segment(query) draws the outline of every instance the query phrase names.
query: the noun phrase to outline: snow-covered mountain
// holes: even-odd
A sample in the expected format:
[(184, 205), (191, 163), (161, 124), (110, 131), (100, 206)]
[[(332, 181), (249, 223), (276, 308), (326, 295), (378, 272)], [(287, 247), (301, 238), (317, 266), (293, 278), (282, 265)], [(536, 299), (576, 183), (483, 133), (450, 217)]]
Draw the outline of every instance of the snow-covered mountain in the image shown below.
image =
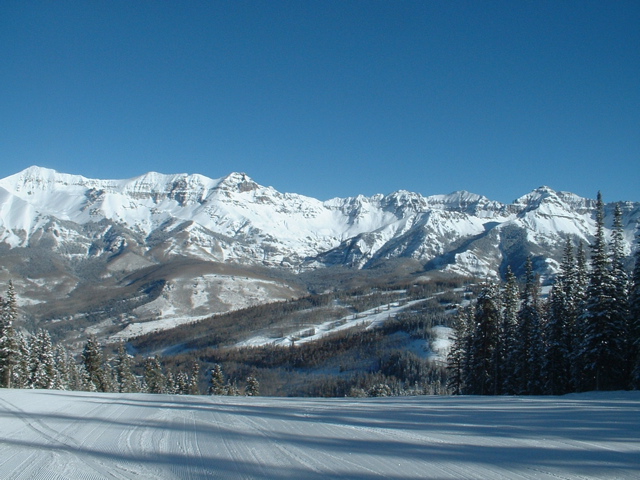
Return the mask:
[[(160, 319), (168, 316), (190, 318), (275, 299), (299, 296), (305, 287), (293, 280), (295, 274), (336, 266), (365, 270), (391, 262), (410, 266), (409, 271), (423, 273), (433, 270), (485, 277), (498, 277), (510, 263), (518, 271), (528, 254), (534, 255), (536, 268), (544, 277), (554, 273), (566, 236), (588, 244), (595, 230), (594, 201), (543, 186), (507, 205), (467, 192), (429, 196), (403, 191), (369, 197), (360, 196), (323, 201), (259, 185), (242, 172), (214, 180), (200, 175), (150, 173), (128, 180), (97, 180), (32, 166), (0, 181), (0, 251), (3, 259), (0, 280), (11, 278), (23, 284), (23, 301), (34, 305), (54, 294), (61, 300), (96, 294), (102, 284), (117, 287), (130, 303), (116, 310), (118, 315)], [(632, 250), (634, 233), (640, 210), (639, 203), (622, 203), (628, 252)], [(117, 294), (101, 299), (110, 309)], [(607, 225), (611, 225), (613, 205), (607, 205)], [(58, 316), (70, 315), (60, 306)]]

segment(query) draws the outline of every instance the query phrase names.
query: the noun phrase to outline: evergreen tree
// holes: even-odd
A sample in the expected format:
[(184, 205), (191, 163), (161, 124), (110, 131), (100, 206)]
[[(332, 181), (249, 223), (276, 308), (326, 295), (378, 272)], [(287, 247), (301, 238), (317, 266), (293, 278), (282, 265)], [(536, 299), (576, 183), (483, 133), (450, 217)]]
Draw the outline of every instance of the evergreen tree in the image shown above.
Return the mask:
[(544, 390), (547, 394), (560, 395), (574, 390), (572, 367), (575, 348), (576, 323), (577, 307), (577, 273), (571, 240), (567, 239), (560, 271), (551, 290), (549, 298), (546, 323), (544, 329), (545, 349), (543, 366)]
[(502, 301), (503, 305), (498, 350), (499, 348), (501, 393), (511, 394), (515, 393), (516, 386), (513, 383), (515, 373), (512, 354), (516, 344), (516, 331), (518, 322), (519, 296), (519, 290), (516, 277), (509, 265), (506, 275), (506, 282), (504, 288)]
[(615, 296), (617, 292), (611, 269), (611, 263), (607, 251), (604, 227), (604, 204), (599, 191), (596, 209), (596, 234), (592, 249), (590, 278), (584, 310), (581, 316), (581, 324), (583, 331), (580, 353), (584, 374), (583, 390), (606, 390), (622, 388), (625, 382), (624, 335), (625, 329), (618, 316)]
[(54, 347), (54, 383), (53, 388), (57, 390), (68, 390), (70, 386), (70, 370), (68, 353), (64, 347), (59, 344)]
[(497, 343), (500, 318), (500, 306), (498, 289), (495, 284), (489, 283), (484, 286), (477, 299), (474, 317), (474, 327), (471, 339), (470, 362), (469, 373), (467, 379), (467, 393), (481, 395), (497, 394), (499, 390), (498, 379)]
[(254, 376), (249, 376), (246, 380), (245, 395), (248, 396), (258, 396), (259, 394), (259, 383), (256, 377)]
[(188, 395), (200, 395), (199, 382), (200, 370), (200, 366), (198, 362), (193, 362), (192, 369), (190, 377), (190, 382), (188, 388)]
[(543, 352), (543, 348), (541, 332), (541, 319), (539, 301), (539, 282), (533, 270), (532, 258), (528, 257), (526, 263), (525, 283), (521, 297), (521, 303), (518, 315), (518, 323), (516, 331), (516, 343), (512, 351), (512, 359), (514, 370), (514, 375), (512, 379), (516, 394), (538, 394), (542, 393), (541, 365)]
[(180, 370), (176, 377), (176, 387), (177, 393), (181, 395), (185, 395), (189, 394), (189, 386), (190, 380), (188, 374)]
[(175, 377), (171, 371), (169, 371), (166, 375), (166, 384), (164, 393), (174, 395), (178, 393), (177, 388), (176, 380)]
[(18, 340), (19, 358), (14, 370), (12, 385), (16, 388), (26, 389), (31, 387), (31, 364), (30, 341), (25, 335), (18, 335)]
[(629, 333), (630, 325), (629, 288), (630, 288), (629, 277), (624, 265), (625, 258), (624, 247), (624, 235), (622, 211), (619, 203), (615, 208), (610, 250), (611, 250), (611, 272), (613, 284), (613, 294), (614, 302), (612, 303), (613, 309), (611, 316), (611, 321), (615, 324), (619, 325), (621, 338), (619, 340), (620, 357), (626, 359), (623, 368), (620, 387), (628, 387), (630, 376), (633, 367), (632, 358), (627, 354), (630, 350), (631, 344)]
[(69, 361), (69, 390), (76, 391), (97, 391), (94, 383), (90, 381), (89, 376), (84, 363), (77, 363), (73, 361)]
[(629, 319), (630, 356), (633, 360), (633, 368), (631, 376), (631, 386), (635, 389), (640, 389), (640, 222), (636, 231), (636, 241), (635, 260), (631, 283), (629, 313), (630, 321)]
[(91, 335), (88, 339), (83, 350), (82, 356), (83, 362), (88, 378), (88, 387), (90, 391), (106, 392), (110, 391), (110, 386), (105, 369), (103, 353), (102, 348), (95, 335)]
[(465, 386), (466, 368), (468, 352), (467, 350), (470, 334), (472, 320), (470, 310), (466, 308), (460, 308), (453, 324), (453, 342), (447, 360), (448, 377), (447, 382), (447, 389), (454, 395), (464, 394)]
[(13, 388), (14, 370), (20, 359), (20, 350), (19, 339), (15, 330), (14, 324), (17, 318), (17, 304), (15, 292), (12, 281), (10, 280), (5, 300), (0, 296), (0, 386), (8, 388)]
[(129, 393), (138, 392), (139, 388), (137, 380), (132, 370), (132, 357), (127, 352), (124, 342), (120, 342), (118, 347), (117, 354), (115, 361), (115, 379), (118, 391), (122, 393)]
[(165, 393), (166, 385), (166, 378), (164, 374), (160, 360), (158, 356), (146, 358), (144, 365), (144, 377), (147, 388), (147, 392), (157, 394)]
[(225, 378), (220, 365), (215, 363), (211, 371), (209, 390), (209, 395), (225, 395)]
[(32, 359), (31, 364), (31, 384), (32, 388), (41, 389), (54, 389), (56, 377), (54, 352), (53, 345), (49, 334), (45, 329), (40, 329), (32, 341), (31, 354)]

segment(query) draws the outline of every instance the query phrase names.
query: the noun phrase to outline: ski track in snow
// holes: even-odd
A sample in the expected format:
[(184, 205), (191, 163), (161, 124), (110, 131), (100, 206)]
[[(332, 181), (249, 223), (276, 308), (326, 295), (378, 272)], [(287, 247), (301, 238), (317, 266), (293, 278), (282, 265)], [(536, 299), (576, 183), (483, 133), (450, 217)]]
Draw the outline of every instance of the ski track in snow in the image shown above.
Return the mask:
[(178, 479), (201, 480), (212, 478), (245, 479), (329, 479), (511, 479), (631, 479), (640, 477), (640, 392), (618, 392), (569, 395), (562, 397), (407, 397), (380, 399), (316, 399), (186, 396), (14, 390), (0, 390), (0, 479)]

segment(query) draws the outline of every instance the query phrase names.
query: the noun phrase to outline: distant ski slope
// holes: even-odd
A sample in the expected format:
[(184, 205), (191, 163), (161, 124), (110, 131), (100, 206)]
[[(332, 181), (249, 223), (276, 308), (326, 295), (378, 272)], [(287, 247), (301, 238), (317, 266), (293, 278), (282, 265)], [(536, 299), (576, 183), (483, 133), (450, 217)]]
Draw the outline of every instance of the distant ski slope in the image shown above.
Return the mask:
[(593, 393), (560, 397), (421, 397), (378, 399), (317, 399), (219, 397), (0, 390), (0, 479), (204, 479), (213, 478), (246, 479), (369, 479), (380, 478), (403, 479), (418, 478), (447, 479), (631, 479), (640, 477), (640, 392)]

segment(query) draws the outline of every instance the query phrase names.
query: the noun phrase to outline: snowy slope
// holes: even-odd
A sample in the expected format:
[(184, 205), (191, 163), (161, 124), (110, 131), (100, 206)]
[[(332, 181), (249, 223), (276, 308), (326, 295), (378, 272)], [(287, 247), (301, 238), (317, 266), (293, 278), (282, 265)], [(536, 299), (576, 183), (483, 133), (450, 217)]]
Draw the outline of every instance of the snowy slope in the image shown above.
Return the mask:
[[(403, 257), (428, 262), (462, 273), (496, 275), (505, 259), (500, 233), (507, 227), (523, 231), (528, 242), (554, 251), (567, 235), (588, 243), (593, 233), (593, 201), (542, 187), (518, 199), (510, 206), (464, 191), (426, 197), (404, 190), (387, 195), (360, 196), (323, 202), (299, 195), (279, 192), (270, 187), (260, 186), (245, 174), (235, 173), (216, 180), (199, 175), (150, 173), (129, 180), (95, 180), (36, 167), (32, 167), (0, 181), (0, 241), (14, 247), (30, 246), (47, 232), (59, 249), (70, 242), (86, 252), (95, 252), (96, 238), (82, 238), (82, 225), (104, 223), (103, 236), (117, 228), (123, 233), (108, 246), (111, 253), (136, 244), (144, 255), (187, 255), (213, 261), (228, 261), (300, 269), (336, 264), (362, 268), (376, 260)], [(633, 236), (634, 220), (638, 218), (639, 205), (630, 203), (624, 205), (629, 241)], [(474, 249), (478, 240), (492, 238), (480, 249)]]
[(421, 397), (374, 399), (318, 399), (185, 396), (39, 391), (1, 390), (0, 476), (6, 480), (32, 479), (201, 479), (216, 478), (239, 479), (480, 479), (485, 480), (528, 479), (636, 479), (640, 470), (640, 392), (591, 393), (558, 397)]
[[(403, 190), (386, 195), (359, 196), (323, 201), (259, 185), (243, 172), (212, 179), (200, 175), (148, 173), (131, 179), (115, 180), (93, 179), (32, 167), (0, 180), (0, 248), (4, 258), (0, 270), (0, 285), (13, 278), (26, 314), (35, 321), (89, 318), (116, 332), (128, 329), (122, 336), (188, 322), (204, 316), (266, 302), (291, 299), (306, 293), (300, 274), (338, 266), (356, 272), (390, 264), (400, 274), (418, 276), (433, 270), (483, 278), (499, 277), (509, 264), (518, 275), (528, 254), (533, 256), (536, 270), (545, 280), (555, 273), (567, 237), (589, 244), (595, 231), (594, 201), (542, 186), (507, 205), (464, 191), (427, 197)], [(636, 223), (640, 217), (640, 203), (622, 203), (627, 254), (632, 252)], [(606, 205), (606, 226), (611, 227), (613, 205)], [(244, 271), (221, 272), (222, 268)]]

